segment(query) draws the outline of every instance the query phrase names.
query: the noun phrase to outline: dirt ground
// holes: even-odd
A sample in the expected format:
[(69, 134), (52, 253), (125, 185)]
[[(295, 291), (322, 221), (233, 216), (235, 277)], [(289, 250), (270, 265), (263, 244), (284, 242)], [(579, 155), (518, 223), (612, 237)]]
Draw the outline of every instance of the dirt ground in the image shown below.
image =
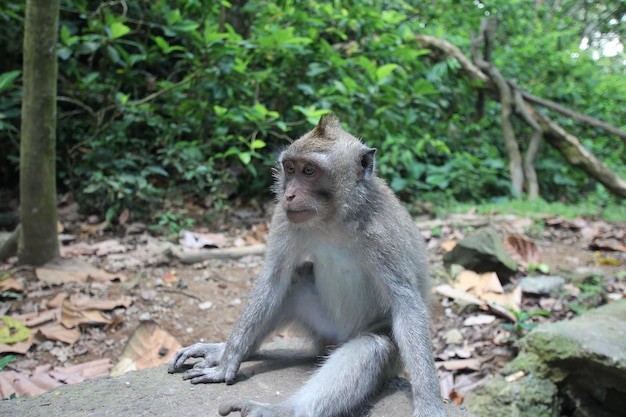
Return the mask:
[[(185, 265), (151, 251), (138, 262), (126, 263), (144, 243), (141, 236), (100, 236), (72, 240), (68, 247), (86, 241), (117, 239), (127, 250), (123, 253), (73, 255), (101, 268), (120, 270), (126, 277), (126, 281), (100, 285), (93, 283), (67, 283), (63, 285), (51, 286), (36, 280), (34, 269), (16, 266), (14, 258), (0, 265), (0, 275), (15, 277), (27, 282), (23, 299), (4, 298), (0, 304), (0, 315), (12, 316), (46, 310), (48, 302), (59, 292), (87, 294), (94, 298), (111, 299), (126, 295), (132, 302), (126, 307), (119, 307), (103, 313), (114, 318), (114, 325), (80, 325), (80, 339), (73, 344), (39, 339), (26, 354), (20, 356), (5, 369), (25, 371), (41, 365), (66, 366), (106, 358), (116, 363), (129, 339), (142, 321), (153, 320), (185, 346), (201, 341), (213, 342), (225, 341), (247, 298), (252, 284), (263, 263), (263, 256), (251, 255), (236, 259), (215, 259), (192, 265)], [(590, 270), (602, 279), (590, 294), (567, 290), (554, 297), (522, 296), (522, 311), (549, 310), (550, 317), (536, 316), (528, 318), (527, 323), (537, 323), (571, 318), (581, 311), (571, 304), (584, 296), (584, 308), (607, 302), (609, 294), (625, 295), (626, 287), (622, 266), (626, 261), (626, 253), (621, 250), (603, 250), (593, 245), (583, 229), (595, 224), (602, 235), (617, 241), (617, 249), (623, 248), (626, 227), (622, 224), (601, 225), (585, 220), (578, 224), (561, 220), (524, 229), (541, 253), (541, 264), (545, 264), (554, 276), (565, 271), (573, 273)], [(502, 367), (517, 353), (517, 337), (502, 326), (508, 319), (497, 315), (494, 322), (488, 325), (467, 326), (463, 323), (468, 317), (488, 313), (471, 305), (460, 303), (435, 293), (431, 299), (433, 343), (443, 386), (447, 378), (452, 391), (476, 384)], [(472, 231), (474, 227), (456, 226), (457, 220), (449, 219), (441, 222), (434, 235), (431, 229), (422, 231), (427, 243), (431, 273), (435, 284), (450, 281), (442, 261), (444, 242), (461, 238)], [(224, 234), (227, 245), (251, 230), (234, 229)], [(502, 233), (515, 229), (519, 219), (511, 219), (495, 225)], [(451, 342), (449, 338), (452, 329), (459, 329), (463, 341)], [(455, 360), (476, 359), (474, 363), (466, 363), (450, 368), (446, 363)]]

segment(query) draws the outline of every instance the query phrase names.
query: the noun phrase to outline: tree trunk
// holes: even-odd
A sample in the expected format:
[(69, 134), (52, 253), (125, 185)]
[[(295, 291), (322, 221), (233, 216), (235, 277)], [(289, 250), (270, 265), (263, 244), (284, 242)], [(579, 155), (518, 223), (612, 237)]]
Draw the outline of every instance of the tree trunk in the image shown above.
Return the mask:
[(18, 241), (18, 262), (22, 264), (40, 265), (59, 255), (57, 231), (55, 147), (56, 133), (57, 53), (56, 49), (59, 6), (59, 0), (28, 0), (26, 4), (23, 73), (23, 100), (22, 105), (20, 159), (20, 206), (21, 228)]
[(536, 200), (539, 196), (539, 186), (536, 172), (534, 166), (534, 161), (539, 149), (543, 136), (543, 132), (541, 128), (534, 118), (529, 114), (522, 97), (522, 92), (517, 86), (512, 84), (511, 87), (514, 95), (515, 109), (518, 115), (534, 130), (530, 140), (525, 154), (523, 163), (525, 180), (525, 187), (527, 194), (529, 200)]

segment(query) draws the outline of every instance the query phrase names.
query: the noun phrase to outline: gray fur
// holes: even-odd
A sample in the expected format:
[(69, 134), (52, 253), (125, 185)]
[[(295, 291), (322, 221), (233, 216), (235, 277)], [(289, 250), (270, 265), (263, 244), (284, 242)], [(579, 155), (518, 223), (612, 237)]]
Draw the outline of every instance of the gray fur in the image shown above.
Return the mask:
[[(219, 411), (222, 416), (238, 410), (243, 417), (327, 417), (343, 415), (362, 406), (379, 385), (398, 372), (400, 363), (404, 363), (413, 383), (414, 417), (445, 417), (431, 351), (427, 302), (428, 278), (426, 259), (421, 238), (409, 215), (386, 184), (375, 173), (374, 150), (343, 130), (335, 116), (327, 116), (311, 131), (295, 142), (279, 156), (276, 177), (277, 205), (272, 219), (265, 265), (253, 288), (249, 299), (226, 344), (198, 344), (179, 350), (170, 363), (168, 372), (176, 372), (189, 357), (204, 357), (202, 362), (182, 376), (194, 383), (217, 382), (233, 383), (241, 362), (254, 353), (268, 334), (292, 323), (305, 331), (318, 346), (336, 346), (318, 372), (292, 397), (282, 404), (264, 404), (242, 400), (221, 404)], [(285, 160), (299, 164), (314, 164), (318, 169), (313, 180), (301, 175), (289, 176), (281, 169)], [(309, 207), (316, 214), (304, 222), (292, 223), (287, 219), (287, 211)], [(330, 202), (312, 198), (316, 187), (331, 194)]]

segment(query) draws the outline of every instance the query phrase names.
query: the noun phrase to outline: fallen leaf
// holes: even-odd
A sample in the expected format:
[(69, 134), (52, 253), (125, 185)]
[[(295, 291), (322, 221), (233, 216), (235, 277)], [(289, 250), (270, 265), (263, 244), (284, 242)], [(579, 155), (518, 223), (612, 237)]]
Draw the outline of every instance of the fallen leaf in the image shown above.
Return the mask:
[(100, 376), (108, 375), (111, 364), (110, 359), (98, 359), (98, 360), (87, 362), (77, 365), (65, 367), (57, 367), (50, 369), (50, 365), (39, 366), (32, 372), (28, 370), (22, 371), (4, 371), (0, 372), (0, 395), (4, 398), (8, 398), (12, 395), (19, 396), (30, 396), (43, 393), (66, 383), (72, 383), (81, 382), (88, 378), (92, 378)]
[(457, 241), (453, 240), (449, 240), (451, 241), (447, 241), (440, 244), (441, 248), (446, 252), (450, 252), (457, 244)]
[(481, 274), (468, 270), (464, 270), (458, 274), (453, 285), (454, 287), (468, 292), (480, 298), (486, 293), (492, 293), (503, 294), (504, 291), (497, 275), (495, 272), (489, 272)]
[(522, 290), (520, 286), (516, 286), (511, 292), (502, 294), (488, 293), (484, 294), (480, 297), (490, 304), (495, 303), (505, 307), (509, 307), (517, 311), (519, 311), (521, 307), (522, 297)]
[(65, 299), (62, 305), (61, 323), (67, 328), (73, 328), (81, 324), (91, 324), (95, 325), (111, 323), (111, 319), (98, 310), (79, 310), (73, 305), (69, 299)]
[(30, 334), (30, 329), (22, 323), (10, 316), (0, 316), (0, 344), (14, 344), (18, 342), (22, 342), (28, 339)]
[(10, 344), (0, 343), (0, 354), (9, 353), (26, 354), (29, 350), (36, 342), (35, 332), (31, 332), (27, 340)]
[(123, 351), (119, 362), (111, 371), (111, 376), (116, 376), (121, 374), (130, 370), (138, 370), (154, 366), (168, 362), (177, 350), (182, 347), (178, 341), (172, 336), (161, 328), (156, 322), (149, 320), (141, 323), (130, 338)]
[(469, 270), (465, 270), (458, 274), (453, 285), (455, 290), (464, 291), (470, 296), (474, 296), (482, 301), (480, 305), (495, 303), (499, 304), (505, 307), (510, 307), (519, 310), (522, 298), (522, 292), (519, 286), (515, 287), (513, 291), (509, 293), (505, 293), (496, 273), (491, 272), (480, 274)]
[(462, 290), (454, 288), (447, 284), (442, 284), (434, 287), (433, 291), (437, 293), (446, 297), (455, 299), (473, 304), (480, 305), (486, 304), (484, 301), (474, 296), (473, 296)]
[(203, 248), (219, 248), (224, 246), (226, 242), (225, 236), (223, 234), (207, 233), (196, 233), (188, 231), (182, 231), (181, 234), (182, 234), (181, 238), (179, 242), (183, 247), (196, 249)]
[(105, 358), (66, 367), (56, 367), (49, 372), (54, 378), (62, 382), (69, 383), (75, 383), (84, 381), (86, 379), (108, 375), (112, 366), (111, 359)]
[(75, 343), (79, 339), (80, 335), (80, 331), (77, 329), (69, 329), (60, 324), (54, 323), (41, 327), (36, 330), (46, 339), (60, 341), (71, 345)]
[(0, 280), (0, 292), (10, 291), (22, 294), (26, 294), (27, 291), (26, 288), (25, 280), (12, 277)]
[(484, 325), (493, 323), (496, 319), (496, 317), (492, 315), (478, 314), (480, 315), (471, 316), (465, 319), (463, 323), (464, 327), (465, 326)]
[(122, 253), (127, 251), (126, 247), (118, 241), (114, 239), (110, 239), (93, 244), (92, 246), (95, 250), (96, 256), (102, 256), (114, 253)]
[(43, 324), (52, 321), (58, 321), (61, 316), (61, 307), (37, 312), (33, 312), (20, 315), (13, 316), (13, 318), (19, 321), (25, 325), (32, 328)]
[(516, 235), (510, 234), (506, 236), (503, 244), (508, 253), (521, 267), (525, 268), (530, 264), (537, 264), (541, 263), (541, 258), (539, 250), (535, 242), (532, 240), (521, 235)]
[(72, 294), (69, 299), (75, 310), (112, 310), (118, 307), (128, 307), (132, 304), (132, 300), (127, 297), (121, 297), (117, 299), (105, 299), (93, 298), (83, 294)]
[(126, 277), (122, 274), (112, 274), (94, 267), (88, 263), (74, 258), (67, 259), (65, 258), (60, 258), (46, 264), (43, 266), (35, 269), (36, 276), (41, 281), (51, 285), (62, 285), (68, 283), (84, 283), (94, 281), (108, 282), (117, 281), (126, 281)]
[(61, 306), (63, 301), (68, 295), (66, 292), (62, 292), (57, 294), (50, 300), (49, 300), (47, 304), (48, 308), (55, 308), (55, 309)]

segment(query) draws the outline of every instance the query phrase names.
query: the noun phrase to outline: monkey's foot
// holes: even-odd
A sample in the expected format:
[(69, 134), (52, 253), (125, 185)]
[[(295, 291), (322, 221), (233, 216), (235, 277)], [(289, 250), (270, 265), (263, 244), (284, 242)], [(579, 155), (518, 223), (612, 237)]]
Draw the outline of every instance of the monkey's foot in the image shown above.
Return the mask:
[(219, 414), (222, 416), (226, 416), (233, 412), (239, 412), (242, 417), (293, 417), (294, 413), (292, 409), (278, 404), (270, 404), (241, 400), (236, 400), (223, 403), (219, 406)]

